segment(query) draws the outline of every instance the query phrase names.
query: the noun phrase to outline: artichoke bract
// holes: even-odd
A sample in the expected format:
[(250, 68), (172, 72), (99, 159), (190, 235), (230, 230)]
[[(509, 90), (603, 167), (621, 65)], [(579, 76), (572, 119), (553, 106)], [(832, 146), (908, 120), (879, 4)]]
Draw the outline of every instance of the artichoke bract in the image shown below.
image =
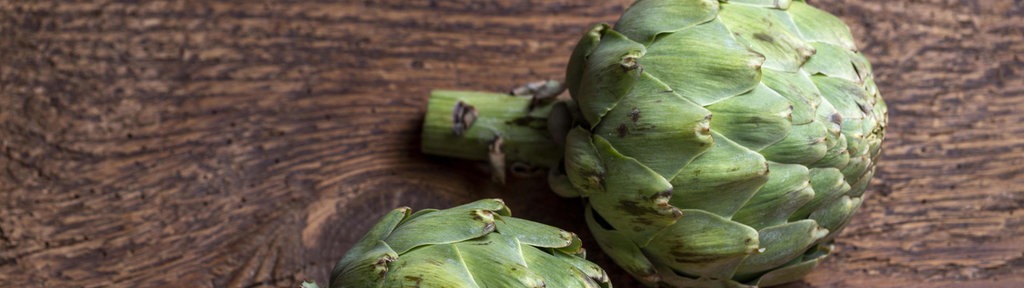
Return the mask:
[(575, 234), (547, 225), (512, 217), (508, 208), (500, 199), (487, 199), (444, 210), (426, 209), (414, 213), (408, 208), (396, 209), (387, 214), (358, 242), (345, 255), (336, 265), (331, 274), (330, 287), (584, 287), (612, 287), (605, 272), (595, 264), (587, 261), (580, 240)]
[[(564, 84), (572, 99), (539, 104), (537, 100), (483, 93), (434, 91), (424, 126), (423, 150), (427, 153), (501, 162), (522, 162), (551, 168), (549, 179), (552, 189), (562, 196), (586, 198), (586, 221), (604, 252), (629, 273), (648, 286), (695, 287), (735, 287), (770, 286), (800, 279), (828, 255), (834, 238), (852, 218), (875, 171), (886, 124), (887, 109), (874, 82), (870, 64), (856, 48), (849, 29), (839, 19), (802, 1), (772, 0), (640, 0), (627, 9), (614, 27), (599, 24), (585, 33), (570, 57)], [(471, 108), (471, 124), (452, 134), (452, 104)], [(560, 157), (550, 157), (551, 150), (562, 153)]]

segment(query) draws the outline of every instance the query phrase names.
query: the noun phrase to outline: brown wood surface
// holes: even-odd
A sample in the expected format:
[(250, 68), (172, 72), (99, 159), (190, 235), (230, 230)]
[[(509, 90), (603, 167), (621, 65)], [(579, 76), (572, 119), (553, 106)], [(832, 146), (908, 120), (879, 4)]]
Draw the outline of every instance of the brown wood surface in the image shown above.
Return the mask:
[[(557, 198), (537, 179), (514, 179), (506, 187), (489, 182), (486, 168), (473, 163), (424, 156), (418, 151), (419, 127), (428, 91), (435, 88), (502, 91), (528, 81), (559, 77), (578, 34), (593, 23), (614, 21), (630, 1), (535, 0), (363, 1), (198, 0), (186, 1), (0, 1), (0, 287), (80, 287), (125, 286), (221, 287), (292, 286), (304, 278), (325, 281), (333, 264), (383, 212), (397, 206), (446, 207), (484, 197), (504, 197), (518, 216), (546, 222), (581, 233), (591, 251), (590, 258), (608, 267), (618, 288), (636, 285), (603, 256), (581, 222), (578, 200)], [(863, 51), (872, 59), (880, 88), (890, 107), (890, 126), (884, 156), (864, 207), (837, 243), (838, 253), (803, 281), (787, 287), (1024, 287), (1024, 55), (1024, 9), (1020, 0), (906, 1), (878, 0), (818, 0), (813, 4), (838, 15), (850, 25)]]

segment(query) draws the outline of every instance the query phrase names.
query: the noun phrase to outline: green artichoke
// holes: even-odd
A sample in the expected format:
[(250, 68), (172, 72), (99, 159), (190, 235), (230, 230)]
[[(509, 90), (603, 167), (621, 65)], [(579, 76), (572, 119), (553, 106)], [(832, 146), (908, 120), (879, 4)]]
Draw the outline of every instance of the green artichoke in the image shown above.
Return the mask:
[(579, 238), (574, 234), (546, 225), (512, 217), (509, 210), (500, 199), (487, 199), (444, 210), (427, 209), (412, 213), (409, 208), (396, 209), (387, 214), (335, 265), (329, 287), (574, 287), (611, 287), (606, 274), (600, 267), (586, 260)]
[(573, 99), (538, 104), (536, 100), (482, 93), (437, 91), (432, 96), (424, 128), (423, 149), (428, 153), (491, 161), (503, 168), (506, 161), (552, 167), (549, 180), (555, 193), (586, 198), (586, 221), (603, 250), (630, 274), (648, 286), (695, 287), (735, 287), (770, 286), (800, 279), (829, 254), (831, 242), (858, 208), (874, 172), (886, 126), (887, 109), (876, 88), (868, 61), (858, 52), (848, 28), (837, 18), (800, 1), (773, 0), (640, 0), (626, 10), (614, 28), (598, 24), (581, 38), (568, 63), (565, 85)]

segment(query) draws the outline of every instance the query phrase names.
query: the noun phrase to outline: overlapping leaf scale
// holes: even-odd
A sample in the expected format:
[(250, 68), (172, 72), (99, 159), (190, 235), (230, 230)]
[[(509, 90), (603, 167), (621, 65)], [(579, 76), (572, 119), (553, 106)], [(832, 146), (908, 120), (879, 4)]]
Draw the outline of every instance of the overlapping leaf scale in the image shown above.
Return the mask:
[(543, 287), (545, 278), (537, 274), (542, 272), (527, 268), (520, 242), (514, 237), (510, 237), (497, 233), (493, 233), (468, 241), (459, 242), (452, 245), (458, 250), (462, 260), (480, 287)]
[(345, 265), (338, 265), (332, 273), (333, 278), (331, 283), (338, 283), (342, 287), (381, 287), (389, 271), (388, 264), (398, 259), (398, 254), (394, 251), (383, 241), (377, 240), (366, 243), (361, 243), (358, 245), (366, 245), (358, 250), (359, 254), (346, 254), (354, 257), (346, 257)]
[(784, 139), (761, 150), (760, 151), (768, 160), (781, 163), (808, 165), (824, 158), (827, 152), (828, 148), (826, 140), (828, 133), (827, 127), (824, 123), (815, 120), (809, 123), (800, 125), (794, 125), (791, 131)]
[(602, 161), (593, 142), (590, 132), (580, 127), (576, 127), (570, 131), (566, 138), (564, 162), (567, 177), (574, 188), (578, 191), (581, 196), (586, 197), (605, 191), (605, 178), (606, 172)]
[(757, 287), (767, 287), (794, 281), (798, 280), (809, 273), (819, 264), (826, 259), (830, 251), (829, 247), (819, 245), (817, 249), (813, 250), (809, 253), (805, 254), (801, 257), (792, 261), (777, 269), (768, 272), (762, 275), (755, 283)]
[(770, 162), (768, 180), (750, 200), (733, 216), (732, 220), (749, 226), (758, 229), (786, 223), (792, 214), (815, 197), (810, 182), (810, 172), (804, 165), (774, 163)]
[(764, 56), (750, 50), (735, 39), (730, 32), (720, 20), (715, 19), (696, 26), (676, 32), (663, 35), (648, 46), (646, 55), (638, 60), (645, 71), (669, 86), (679, 95), (699, 105), (704, 106), (749, 91), (759, 84), (761, 76), (760, 68), (764, 61)]
[(589, 202), (593, 205), (595, 211), (601, 215), (617, 230), (627, 231), (630, 239), (637, 245), (643, 246), (647, 244), (655, 233), (676, 222), (681, 216), (681, 212), (669, 204), (669, 200), (672, 196), (672, 187), (668, 181), (657, 173), (634, 159), (621, 154), (605, 138), (595, 134), (592, 139), (607, 172), (605, 180), (605, 190), (610, 192), (592, 195)]
[(843, 117), (828, 101), (823, 101), (819, 106), (817, 110), (817, 120), (826, 125), (827, 134), (825, 140), (827, 150), (825, 157), (809, 165), (813, 167), (823, 168), (827, 167), (842, 168), (848, 165), (850, 158), (847, 143), (847, 137), (842, 133)]
[[(871, 133), (877, 123), (874, 116), (868, 117), (873, 107), (864, 89), (854, 82), (840, 78), (821, 76), (811, 76), (812, 79), (822, 93), (823, 98), (827, 100), (836, 110), (842, 116), (842, 131), (844, 135), (850, 136), (854, 137), (857, 142), (863, 142), (867, 135)], [(866, 148), (860, 148), (864, 145), (856, 145), (850, 143), (851, 148), (861, 151)], [(860, 154), (855, 152), (851, 151), (851, 155)]]
[(847, 150), (850, 158), (847, 164), (841, 168), (848, 182), (852, 184), (866, 173), (871, 163), (870, 151), (872, 144), (877, 146), (878, 142), (874, 143), (869, 139), (879, 123), (872, 113), (873, 107), (869, 100), (865, 90), (856, 83), (845, 79), (820, 75), (816, 75), (811, 78), (822, 93), (823, 97), (835, 108), (842, 118), (841, 126), (842, 134), (846, 138)]
[(620, 18), (616, 23), (615, 30), (640, 43), (647, 44), (651, 43), (659, 34), (675, 32), (712, 20), (718, 12), (719, 4), (718, 0), (644, 0), (635, 2)]
[(599, 44), (605, 32), (611, 28), (606, 24), (597, 24), (585, 33), (577, 43), (570, 57), (565, 77), (565, 85), (571, 96), (578, 101), (580, 101), (581, 96), (580, 86), (585, 73), (588, 69), (589, 65), (588, 59)]
[(764, 55), (765, 60), (763, 67), (790, 72), (796, 72), (815, 51), (814, 47), (802, 40), (788, 28), (792, 27), (788, 15), (785, 11), (746, 5), (732, 5), (727, 3), (722, 5), (719, 15), (720, 19), (737, 38), (752, 50)]
[(856, 50), (852, 35), (848, 27), (838, 18), (826, 12), (813, 7), (802, 1), (793, 1), (787, 11), (792, 18), (792, 21), (796, 26), (805, 41), (813, 41), (831, 43), (835, 44), (852, 51)]
[(503, 217), (495, 221), (497, 231), (503, 235), (515, 238), (525, 245), (548, 248), (558, 248), (570, 246), (576, 237), (571, 233), (555, 227), (540, 223), (512, 217)]
[[(470, 272), (464, 259), (465, 254), (458, 251), (454, 245), (450, 244), (421, 247), (410, 253), (404, 254), (393, 262), (387, 264), (391, 269), (379, 287), (413, 287), (417, 286), (424, 287), (480, 287), (479, 283)], [(372, 287), (370, 286), (342, 286), (346, 287)]]
[(671, 200), (672, 205), (681, 209), (699, 209), (728, 218), (732, 217), (760, 188), (768, 179), (769, 170), (767, 161), (761, 154), (746, 148), (717, 133), (711, 133), (715, 139), (713, 147), (692, 162), (677, 174), (670, 182), (675, 191)]
[(842, 229), (849, 221), (862, 203), (862, 197), (852, 197), (844, 195), (829, 203), (811, 214), (808, 218), (817, 222), (822, 227), (831, 231), (822, 241), (831, 241)]
[[(647, 286), (656, 286), (662, 279), (654, 263), (648, 258), (646, 253), (632, 240), (631, 231), (615, 229), (601, 216), (594, 210), (594, 206), (588, 203), (585, 212), (585, 219), (589, 230), (593, 234), (602, 250), (619, 266), (636, 279)], [(658, 251), (652, 251), (652, 253), (661, 253)]]
[(598, 46), (586, 57), (585, 70), (580, 81), (578, 96), (574, 96), (578, 104), (584, 119), (592, 126), (598, 125), (604, 115), (618, 104), (619, 100), (631, 91), (643, 72), (636, 60), (645, 55), (647, 49), (642, 45), (629, 39), (613, 30), (608, 30), (603, 33)]
[(673, 176), (686, 164), (711, 147), (712, 141), (709, 121), (711, 114), (708, 110), (685, 99), (676, 94), (667, 86), (653, 78), (644, 72), (634, 83), (632, 89), (625, 94), (614, 108), (607, 112), (599, 125), (594, 128), (594, 134), (602, 136), (620, 153), (632, 158), (666, 178)]
[(811, 213), (819, 209), (823, 206), (846, 194), (851, 188), (840, 171), (835, 168), (814, 168), (809, 170), (810, 182), (814, 192), (814, 198), (803, 206), (790, 216), (790, 220), (794, 221), (808, 218)]
[(647, 246), (640, 248), (651, 253), (646, 254), (659, 265), (667, 266), (686, 275), (698, 275), (702, 277), (717, 279), (730, 279), (738, 264), (748, 256), (757, 252), (759, 245), (757, 231), (750, 227), (702, 210), (690, 209), (685, 209), (679, 221), (663, 230)]
[(871, 111), (877, 122), (878, 126), (875, 126), (868, 138), (870, 142), (869, 145), (869, 153), (872, 159), (876, 159), (880, 155), (881, 143), (885, 136), (885, 130), (887, 125), (886, 121), (887, 121), (886, 117), (888, 110), (886, 103), (882, 100), (878, 94), (874, 94), (873, 99), (875, 99), (874, 109)]
[(859, 156), (852, 157), (848, 165), (840, 170), (844, 175), (847, 182), (851, 184), (851, 187), (855, 188), (857, 182), (867, 174), (872, 166), (872, 162), (869, 156), (865, 153)]
[(351, 263), (361, 257), (367, 257), (367, 251), (373, 249), (377, 249), (380, 242), (391, 234), (394, 229), (405, 219), (409, 216), (411, 209), (406, 207), (402, 207), (391, 211), (385, 215), (365, 234), (335, 266), (332, 275), (337, 275), (345, 269), (351, 269)]
[(812, 44), (817, 53), (803, 66), (803, 70), (812, 75), (820, 74), (825, 76), (841, 78), (853, 82), (858, 82), (862, 80), (858, 70), (852, 61), (850, 51), (842, 47), (833, 44), (822, 42), (813, 42)]
[(445, 244), (468, 240), (488, 234), (495, 229), (494, 219), (496, 212), (506, 209), (503, 202), (496, 201), (479, 201), (464, 205), (421, 215), (404, 221), (384, 239), (397, 253), (402, 254), (414, 248), (431, 244)]
[[(573, 269), (554, 267), (548, 268), (539, 264), (531, 264), (541, 262), (550, 263), (558, 261), (563, 262), (575, 269), (572, 273), (578, 272), (587, 277), (577, 277), (577, 279), (583, 279), (589, 281), (583, 281), (584, 287), (606, 287), (601, 285), (607, 285), (609, 278), (605, 271), (599, 266), (593, 262), (587, 261), (584, 258), (564, 253), (557, 252), (549, 254), (537, 249), (523, 250), (526, 251), (537, 251), (540, 253), (529, 252), (524, 255), (531, 267), (536, 270), (550, 272), (550, 277), (564, 278), (564, 271)], [(570, 286), (554, 286), (550, 285), (547, 287), (572, 287)]]
[(847, 194), (852, 197), (861, 197), (866, 190), (866, 188), (874, 174), (875, 167), (872, 160), (867, 160), (872, 162), (868, 164), (867, 170), (860, 178), (850, 181), (851, 191)]
[(717, 102), (706, 107), (712, 112), (711, 128), (716, 132), (744, 147), (755, 150), (759, 150), (782, 140), (792, 129), (792, 115), (793, 107), (789, 100), (763, 85), (758, 85), (752, 91)]
[(792, 124), (797, 125), (806, 124), (815, 120), (817, 109), (822, 100), (820, 93), (817, 88), (808, 76), (802, 72), (787, 72), (766, 68), (762, 68), (762, 78), (763, 84), (789, 101), (792, 107)]
[(826, 236), (829, 231), (822, 228), (815, 220), (802, 220), (780, 224), (758, 230), (760, 247), (764, 250), (760, 253), (752, 255), (745, 260), (736, 272), (735, 278), (745, 282), (756, 279), (764, 271), (779, 267), (801, 256), (810, 247)]

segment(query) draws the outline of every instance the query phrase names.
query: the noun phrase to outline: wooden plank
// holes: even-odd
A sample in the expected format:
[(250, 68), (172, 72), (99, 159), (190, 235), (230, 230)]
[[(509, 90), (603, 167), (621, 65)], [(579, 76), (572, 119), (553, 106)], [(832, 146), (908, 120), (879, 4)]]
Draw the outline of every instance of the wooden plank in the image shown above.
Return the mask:
[[(618, 288), (637, 285), (600, 253), (581, 222), (578, 200), (556, 198), (534, 179), (514, 179), (506, 187), (492, 184), (479, 164), (422, 156), (418, 151), (419, 126), (428, 92), (434, 88), (504, 91), (518, 83), (559, 77), (578, 34), (595, 22), (613, 22), (630, 1), (353, 1), (149, 1), (138, 5), (124, 1), (26, 1), (0, 0), (0, 266), (0, 286), (106, 286), (289, 287), (306, 278), (325, 281), (333, 264), (383, 212), (397, 206), (445, 207), (484, 197), (504, 197), (518, 216), (546, 222), (580, 233), (594, 260), (607, 266)], [(1019, 0), (821, 1), (812, 3), (839, 16), (850, 25), (863, 51), (872, 59), (880, 88), (890, 107), (890, 125), (884, 155), (865, 206), (837, 243), (838, 254), (803, 281), (786, 287), (1019, 287), (1024, 281), (1024, 210), (1024, 118), (1024, 61), (1024, 8)]]

